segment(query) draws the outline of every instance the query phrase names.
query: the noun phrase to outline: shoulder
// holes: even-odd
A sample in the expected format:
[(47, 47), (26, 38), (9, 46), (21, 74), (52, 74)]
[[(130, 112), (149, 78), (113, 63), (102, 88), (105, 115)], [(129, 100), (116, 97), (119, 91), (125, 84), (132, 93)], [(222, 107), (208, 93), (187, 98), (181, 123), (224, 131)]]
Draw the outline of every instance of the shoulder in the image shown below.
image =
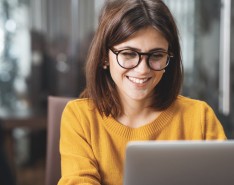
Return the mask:
[(91, 128), (97, 127), (98, 124), (95, 124), (100, 121), (102, 117), (101, 116), (95, 107), (93, 101), (90, 99), (76, 99), (68, 102), (62, 114), (61, 124), (63, 129), (67, 127), (72, 128), (78, 132), (81, 133), (81, 132), (85, 132), (89, 133), (90, 128), (93, 127)]
[[(220, 122), (216, 116), (213, 110), (206, 102), (194, 99), (189, 98), (182, 96), (178, 96), (177, 100), (175, 102), (174, 111), (176, 112), (175, 116), (177, 115), (178, 117), (183, 118), (186, 120), (186, 124), (191, 126), (191, 128), (197, 125), (198, 126), (200, 127), (203, 138), (204, 139), (226, 139), (225, 132), (224, 134), (223, 128)], [(197, 129), (193, 129), (194, 134), (196, 130)], [(201, 123), (199, 124), (194, 124), (196, 123)]]
[(83, 116), (91, 114), (96, 113), (95, 105), (94, 104), (92, 100), (87, 98), (83, 98), (85, 99), (75, 99), (68, 102), (64, 109), (63, 114), (63, 115), (71, 114), (78, 116), (82, 116), (83, 118)]
[(197, 115), (203, 116), (201, 115), (206, 116), (207, 114), (212, 115), (214, 115), (215, 114), (212, 108), (204, 101), (199, 100), (186, 97), (179, 95), (176, 100), (174, 105), (174, 109), (177, 113), (181, 114), (181, 113), (185, 114), (189, 114), (189, 116), (199, 116)]
[(75, 99), (68, 102), (65, 108), (71, 109), (75, 109), (79, 110), (77, 109), (87, 110), (91, 110), (95, 109), (95, 106), (92, 100), (87, 98), (84, 98), (80, 99)]
[(199, 100), (195, 99), (194, 99), (180, 95), (179, 95), (176, 100), (175, 102), (176, 106), (178, 106), (182, 108), (201, 108), (199, 109), (204, 108), (210, 108), (210, 106), (204, 101)]
[(66, 107), (70, 107), (75, 108), (81, 107), (83, 108), (85, 107), (90, 108), (94, 108), (94, 104), (92, 100), (88, 98), (83, 98), (81, 99), (77, 99), (71, 100), (67, 103)]

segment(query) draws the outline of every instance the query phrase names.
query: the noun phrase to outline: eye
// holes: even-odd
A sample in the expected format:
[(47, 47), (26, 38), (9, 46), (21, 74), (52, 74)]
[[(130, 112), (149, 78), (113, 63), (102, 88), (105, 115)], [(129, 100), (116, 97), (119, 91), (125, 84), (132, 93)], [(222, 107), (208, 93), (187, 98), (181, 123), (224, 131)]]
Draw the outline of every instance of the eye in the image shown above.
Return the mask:
[(128, 59), (136, 58), (138, 55), (135, 51), (129, 50), (124, 50), (119, 53), (120, 56), (125, 58)]
[(166, 57), (167, 54), (162, 52), (154, 52), (156, 53), (152, 53), (152, 56), (151, 54), (150, 59), (154, 61), (158, 61)]

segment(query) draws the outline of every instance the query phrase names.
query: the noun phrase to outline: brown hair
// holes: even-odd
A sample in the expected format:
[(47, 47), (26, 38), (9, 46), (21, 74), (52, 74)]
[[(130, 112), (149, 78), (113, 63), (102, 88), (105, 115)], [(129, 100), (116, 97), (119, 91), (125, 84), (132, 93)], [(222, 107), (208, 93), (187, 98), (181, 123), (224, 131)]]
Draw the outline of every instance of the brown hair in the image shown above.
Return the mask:
[(103, 69), (104, 62), (108, 59), (108, 49), (122, 42), (137, 31), (147, 26), (151, 26), (161, 32), (167, 40), (169, 44), (169, 52), (173, 54), (174, 57), (170, 60), (170, 65), (166, 68), (166, 72), (154, 90), (154, 96), (151, 107), (157, 110), (163, 110), (169, 107), (174, 102), (180, 91), (183, 77), (183, 69), (181, 59), (181, 53), (177, 27), (171, 14), (167, 6), (160, 0), (107, 0), (101, 12), (99, 19), (99, 24), (90, 47), (86, 65), (86, 88), (79, 97), (84, 97), (91, 98), (99, 112), (107, 116), (111, 115), (115, 118), (122, 113), (122, 108), (116, 88), (115, 84), (112, 79), (109, 70)]

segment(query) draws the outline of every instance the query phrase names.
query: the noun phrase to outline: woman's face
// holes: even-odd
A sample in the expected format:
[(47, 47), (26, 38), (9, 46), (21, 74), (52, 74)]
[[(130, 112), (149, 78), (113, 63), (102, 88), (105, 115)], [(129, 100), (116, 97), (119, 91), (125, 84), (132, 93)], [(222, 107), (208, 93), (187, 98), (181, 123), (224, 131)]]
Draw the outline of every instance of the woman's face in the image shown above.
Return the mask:
[[(111, 76), (116, 85), (117, 90), (120, 97), (122, 101), (124, 101), (129, 98), (133, 100), (144, 101), (147, 99), (150, 101), (150, 98), (155, 87), (161, 79), (164, 72), (164, 70), (160, 71), (155, 71), (149, 68), (147, 64), (147, 56), (143, 55), (140, 64), (136, 67), (132, 69), (125, 69), (120, 66), (117, 61), (116, 56), (113, 52), (109, 50), (109, 64)], [(138, 31), (123, 42), (113, 47), (113, 50), (117, 51), (125, 49), (133, 49), (139, 52), (150, 52), (158, 50), (162, 50), (167, 51), (168, 49), (168, 42), (161, 33), (152, 27), (147, 27)]]

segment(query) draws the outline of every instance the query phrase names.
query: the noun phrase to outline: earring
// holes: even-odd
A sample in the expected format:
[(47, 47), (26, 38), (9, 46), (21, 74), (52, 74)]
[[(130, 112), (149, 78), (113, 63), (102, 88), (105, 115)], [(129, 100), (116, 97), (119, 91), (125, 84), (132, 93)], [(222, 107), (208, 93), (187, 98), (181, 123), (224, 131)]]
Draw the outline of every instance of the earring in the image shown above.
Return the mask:
[(106, 61), (105, 61), (103, 66), (104, 67), (102, 68), (106, 70), (108, 66), (108, 62)]
[(163, 72), (164, 73), (167, 71), (164, 69)]

